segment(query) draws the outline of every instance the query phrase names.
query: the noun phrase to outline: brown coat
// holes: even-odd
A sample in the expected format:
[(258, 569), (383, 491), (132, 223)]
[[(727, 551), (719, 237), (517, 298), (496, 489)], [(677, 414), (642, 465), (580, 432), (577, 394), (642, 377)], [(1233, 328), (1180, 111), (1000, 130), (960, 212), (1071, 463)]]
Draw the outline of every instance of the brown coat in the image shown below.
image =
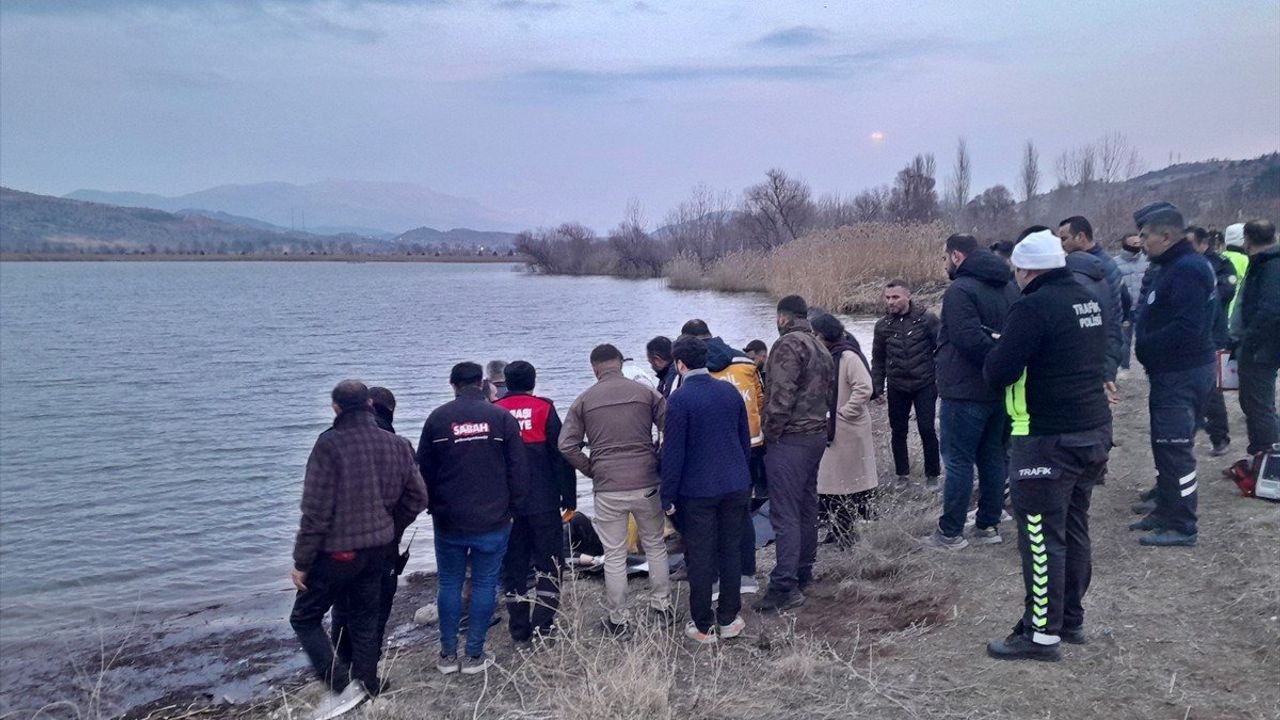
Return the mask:
[[(593, 492), (627, 491), (659, 486), (657, 447), (653, 439), (653, 428), (662, 428), (665, 422), (666, 400), (653, 388), (625, 377), (617, 370), (603, 372), (597, 383), (581, 394), (569, 408), (560, 433), (559, 450), (571, 465), (593, 481)], [(590, 455), (583, 449), (589, 443)]]
[(871, 376), (862, 361), (853, 352), (845, 351), (841, 356), (837, 372), (838, 390), (835, 437), (823, 455), (818, 475), (818, 493), (823, 494), (843, 495), (872, 489), (878, 486), (875, 452), (869, 406), (872, 390)]

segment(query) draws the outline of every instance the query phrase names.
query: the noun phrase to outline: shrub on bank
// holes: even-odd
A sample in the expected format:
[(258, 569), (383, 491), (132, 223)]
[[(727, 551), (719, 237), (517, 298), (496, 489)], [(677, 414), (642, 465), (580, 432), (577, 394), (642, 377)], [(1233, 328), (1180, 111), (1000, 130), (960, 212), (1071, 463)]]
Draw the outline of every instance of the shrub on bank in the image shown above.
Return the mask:
[(766, 278), (768, 271), (769, 256), (765, 252), (749, 250), (740, 250), (729, 253), (712, 263), (705, 278), (705, 287), (713, 290), (729, 292), (762, 292), (767, 290)]
[(767, 290), (773, 295), (800, 294), (811, 303), (849, 313), (876, 312), (880, 311), (882, 286), (889, 279), (902, 278), (918, 289), (931, 290), (946, 280), (943, 268), (943, 241), (950, 231), (941, 223), (914, 225), (876, 223), (855, 225), (815, 232), (778, 248), (769, 258), (766, 279)]
[(668, 287), (679, 290), (693, 290), (702, 289), (705, 285), (705, 280), (697, 259), (685, 253), (681, 253), (667, 263), (664, 269)]

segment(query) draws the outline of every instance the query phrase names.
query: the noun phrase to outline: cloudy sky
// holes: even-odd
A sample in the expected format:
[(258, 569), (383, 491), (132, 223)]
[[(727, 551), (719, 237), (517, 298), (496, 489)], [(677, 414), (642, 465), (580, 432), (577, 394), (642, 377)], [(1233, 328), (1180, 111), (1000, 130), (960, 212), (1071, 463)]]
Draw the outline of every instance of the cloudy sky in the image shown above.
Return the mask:
[(0, 0), (0, 184), (55, 195), (83, 188), (180, 194), (224, 183), (342, 179), (407, 181), (478, 200), (532, 226), (576, 218), (605, 231), (635, 197), (653, 224), (698, 182), (737, 192), (777, 165), (808, 180), (817, 192), (851, 193), (887, 181), (916, 151), (935, 151), (944, 177), (958, 136), (966, 137), (973, 157), (975, 189), (1015, 181), (1020, 147), (1030, 137), (1039, 145), (1046, 175), (1057, 152), (1113, 131), (1125, 132), (1154, 168), (1180, 158), (1252, 157), (1280, 146), (1280, 6), (1275, 0), (1051, 2), (990, 0), (983, 2), (671, 2), (640, 0)]

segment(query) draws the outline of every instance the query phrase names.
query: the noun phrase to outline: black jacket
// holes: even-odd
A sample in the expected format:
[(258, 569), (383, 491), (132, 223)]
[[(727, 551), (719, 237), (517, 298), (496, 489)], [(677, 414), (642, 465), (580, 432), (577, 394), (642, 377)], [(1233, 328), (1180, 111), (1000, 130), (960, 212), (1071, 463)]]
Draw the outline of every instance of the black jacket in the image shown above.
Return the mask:
[(1078, 251), (1067, 254), (1066, 265), (1076, 280), (1097, 299), (1102, 309), (1105, 332), (1107, 339), (1107, 351), (1106, 372), (1108, 381), (1114, 381), (1125, 352), (1123, 337), (1122, 320), (1124, 312), (1119, 294), (1108, 280), (1108, 267), (1097, 255), (1087, 251)]
[(1138, 308), (1134, 336), (1135, 354), (1148, 373), (1174, 372), (1201, 367), (1214, 362), (1213, 324), (1219, 305), (1216, 294), (1216, 279), (1208, 261), (1198, 254), (1188, 241), (1181, 240), (1157, 257), (1151, 258), (1152, 267), (1158, 268), (1145, 295), (1145, 303)]
[(1009, 268), (1002, 259), (985, 249), (980, 249), (965, 259), (956, 272), (956, 277), (944, 294), (936, 358), (936, 373), (939, 395), (945, 399), (996, 402), (1000, 400), (1000, 390), (987, 385), (983, 377), (983, 364), (987, 354), (995, 344), (993, 336), (1003, 327), (1009, 307), (1018, 297), (1018, 289)]
[(886, 314), (874, 325), (871, 370), (873, 397), (885, 391), (887, 381), (888, 388), (905, 392), (914, 392), (935, 383), (935, 362), (934, 355), (937, 345), (940, 322), (938, 317), (912, 301), (905, 315)]
[(513, 511), (523, 503), (529, 484), (519, 424), (509, 412), (486, 401), (480, 388), (463, 388), (456, 399), (432, 411), (424, 426), (417, 452), (418, 464), (429, 493), (429, 510), (437, 533), (480, 534), (495, 531), (511, 520)]
[(1216, 290), (1219, 302), (1218, 310), (1215, 314), (1213, 324), (1213, 337), (1215, 348), (1224, 349), (1231, 347), (1231, 342), (1228, 326), (1229, 319), (1228, 311), (1235, 297), (1239, 279), (1233, 264), (1220, 254), (1213, 252), (1207, 252), (1203, 255), (1209, 263), (1214, 272), (1216, 281)]
[(1273, 367), (1280, 366), (1280, 248), (1274, 247), (1251, 256), (1241, 296), (1240, 309), (1243, 334), (1237, 352), (1237, 358), (1246, 362), (1262, 364)]
[(1044, 436), (1087, 431), (1103, 426), (1112, 419), (1104, 389), (1106, 358), (1106, 330), (1102, 311), (1103, 303), (1073, 278), (1070, 270), (1063, 268), (1044, 273), (1030, 282), (1017, 302), (1011, 307), (1001, 337), (987, 357), (984, 366), (984, 376), (991, 386), (1006, 388), (1006, 406), (1013, 424), (1014, 436)]
[(678, 372), (673, 361), (661, 373), (657, 373), (658, 381), (657, 391), (665, 398), (669, 396), (676, 385), (679, 378)]
[(529, 491), (524, 501), (515, 508), (515, 515), (527, 515), (576, 508), (576, 473), (563, 457), (558, 448), (561, 420), (552, 401), (528, 393), (510, 392), (494, 404), (507, 410), (518, 422), (524, 446), (529, 480)]

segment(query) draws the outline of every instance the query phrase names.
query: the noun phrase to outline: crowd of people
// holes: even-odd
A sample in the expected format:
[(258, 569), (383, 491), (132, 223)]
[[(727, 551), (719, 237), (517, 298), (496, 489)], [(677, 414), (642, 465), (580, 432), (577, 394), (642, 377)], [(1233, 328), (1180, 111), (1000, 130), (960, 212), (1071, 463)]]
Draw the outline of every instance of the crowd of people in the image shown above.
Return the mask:
[(1136, 232), (1123, 238), (1119, 256), (1108, 257), (1083, 216), (1025, 229), (1017, 241), (988, 249), (970, 235), (952, 234), (943, 245), (949, 278), (939, 316), (916, 303), (906, 282), (893, 279), (884, 288), (885, 315), (875, 323), (870, 359), (838, 318), (792, 294), (777, 303), (778, 340), (734, 349), (698, 318), (685, 323), (676, 339), (654, 337), (644, 348), (656, 381), (641, 383), (624, 374), (625, 355), (611, 343), (594, 347), (588, 359), (596, 381), (561, 414), (550, 400), (536, 395), (537, 369), (527, 361), (456, 364), (449, 375), (456, 398), (433, 410), (416, 446), (393, 433), (394, 395), (349, 379), (332, 390), (333, 426), (319, 437), (308, 461), (292, 573), (298, 591), (291, 622), (318, 675), (334, 691), (319, 715), (332, 718), (386, 687), (376, 668), (398, 575), (403, 569), (402, 534), (424, 509), (432, 516), (438, 583), (441, 673), (483, 673), (494, 661), (484, 646), (501, 590), (509, 612), (508, 631), (517, 647), (554, 637), (565, 558), (565, 523), (576, 512), (578, 474), (590, 482), (605, 583), (603, 632), (625, 639), (635, 618), (628, 597), (628, 548), (636, 544), (648, 562), (647, 612), (659, 623), (676, 620), (667, 543), (673, 527), (681, 542), (690, 595), (686, 638), (703, 645), (743, 634), (742, 595), (757, 591), (755, 514), (765, 500), (775, 548), (767, 589), (752, 606), (760, 614), (801, 607), (814, 576), (821, 526), (834, 547), (857, 543), (859, 523), (874, 520), (878, 477), (870, 406), (887, 404), (896, 490), (915, 487), (907, 441), (913, 412), (923, 453), (923, 489), (940, 492), (940, 516), (924, 546), (949, 551), (1002, 542), (1001, 523), (1014, 523), (1027, 597), (1011, 635), (987, 645), (988, 654), (999, 659), (1059, 660), (1061, 643), (1086, 643), (1082, 601), (1090, 583), (1089, 502), (1094, 487), (1103, 483), (1112, 442), (1112, 407), (1121, 400), (1117, 377), (1135, 352), (1150, 385), (1150, 434), (1156, 481), (1135, 507), (1142, 546), (1195, 546), (1198, 534), (1195, 434), (1206, 428), (1216, 457), (1230, 451), (1224, 398), (1214, 379), (1220, 353), (1237, 362), (1249, 453), (1268, 452), (1277, 441), (1275, 389), (1280, 353), (1280, 246), (1269, 221), (1232, 225), (1222, 234), (1187, 225), (1176, 206), (1157, 202), (1134, 213)]

